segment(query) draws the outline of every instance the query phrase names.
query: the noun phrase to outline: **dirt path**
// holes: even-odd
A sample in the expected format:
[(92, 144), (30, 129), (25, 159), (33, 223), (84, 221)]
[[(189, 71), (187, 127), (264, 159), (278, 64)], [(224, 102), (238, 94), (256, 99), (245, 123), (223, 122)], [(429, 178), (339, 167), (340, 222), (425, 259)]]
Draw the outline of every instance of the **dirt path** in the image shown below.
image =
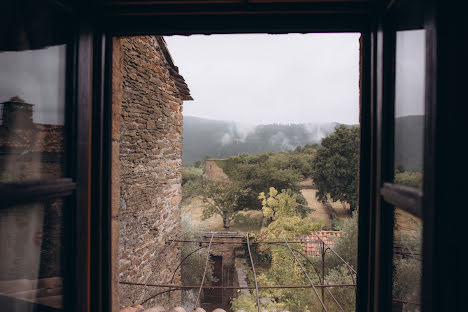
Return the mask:
[(316, 200), (315, 195), (317, 191), (316, 189), (302, 189), (301, 192), (303, 196), (304, 196), (308, 203), (308, 206), (313, 210), (311, 214), (312, 219), (316, 222), (322, 222), (323, 226), (331, 227), (332, 221), (329, 216), (329, 214), (323, 204)]

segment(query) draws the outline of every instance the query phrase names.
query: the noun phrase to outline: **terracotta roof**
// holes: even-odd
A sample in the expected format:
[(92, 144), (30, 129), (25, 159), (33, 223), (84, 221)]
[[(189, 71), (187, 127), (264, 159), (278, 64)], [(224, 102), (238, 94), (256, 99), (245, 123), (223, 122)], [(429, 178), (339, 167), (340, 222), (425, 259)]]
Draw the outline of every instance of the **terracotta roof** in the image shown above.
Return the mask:
[(333, 248), (335, 242), (335, 238), (340, 237), (340, 231), (314, 231), (312, 235), (303, 236), (299, 239), (307, 242), (302, 244), (304, 253), (308, 256), (321, 256), (321, 240), (317, 239), (316, 235), (320, 237), (327, 245)]
[(163, 37), (157, 35), (156, 40), (169, 66), (169, 71), (171, 76), (174, 81), (179, 93), (183, 100), (193, 100), (192, 96), (190, 95), (190, 91), (182, 75), (179, 74), (179, 69), (174, 63), (170, 53), (167, 47), (167, 45)]

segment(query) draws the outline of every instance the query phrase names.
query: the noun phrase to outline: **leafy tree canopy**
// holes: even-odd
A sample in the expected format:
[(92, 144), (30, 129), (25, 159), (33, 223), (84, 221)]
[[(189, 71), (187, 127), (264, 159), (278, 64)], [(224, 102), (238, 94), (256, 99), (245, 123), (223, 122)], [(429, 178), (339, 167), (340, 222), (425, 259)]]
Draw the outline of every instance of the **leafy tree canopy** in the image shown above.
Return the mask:
[(242, 187), (249, 191), (241, 198), (241, 204), (248, 209), (259, 209), (261, 203), (257, 195), (262, 192), (268, 192), (269, 188), (273, 187), (278, 190), (288, 189), (297, 194), (297, 200), (303, 205), (298, 207), (304, 215), (309, 212), (306, 201), (300, 193), (300, 187), (299, 182), (311, 175), (311, 162), (314, 156), (313, 154), (300, 154), (286, 152), (282, 153), (267, 153), (256, 155), (243, 154), (225, 159), (217, 162), (230, 179), (238, 182)]
[(328, 195), (334, 201), (340, 201), (349, 203), (352, 212), (357, 208), (357, 190), (358, 172), (359, 150), (359, 127), (353, 127), (339, 126), (334, 133), (323, 139), (319, 148), (318, 148), (316, 156), (312, 163), (312, 178), (318, 190), (316, 196), (321, 200), (326, 200)]
[(224, 228), (229, 228), (232, 221), (243, 208), (240, 204), (240, 198), (246, 194), (246, 190), (240, 187), (238, 183), (234, 182), (216, 182), (203, 179), (202, 186), (202, 199), (205, 204), (203, 212), (202, 218), (206, 220), (216, 214), (222, 217)]

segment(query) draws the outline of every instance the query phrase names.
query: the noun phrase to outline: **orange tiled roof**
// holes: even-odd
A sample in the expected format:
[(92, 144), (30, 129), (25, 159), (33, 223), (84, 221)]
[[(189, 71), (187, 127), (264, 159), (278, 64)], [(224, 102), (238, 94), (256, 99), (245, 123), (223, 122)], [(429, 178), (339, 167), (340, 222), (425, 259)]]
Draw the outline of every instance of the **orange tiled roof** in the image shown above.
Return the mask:
[(320, 237), (326, 244), (332, 248), (335, 243), (335, 239), (340, 236), (340, 231), (315, 231), (310, 235), (300, 237), (300, 240), (305, 241), (302, 245), (304, 253), (308, 256), (321, 256), (321, 242), (316, 236)]

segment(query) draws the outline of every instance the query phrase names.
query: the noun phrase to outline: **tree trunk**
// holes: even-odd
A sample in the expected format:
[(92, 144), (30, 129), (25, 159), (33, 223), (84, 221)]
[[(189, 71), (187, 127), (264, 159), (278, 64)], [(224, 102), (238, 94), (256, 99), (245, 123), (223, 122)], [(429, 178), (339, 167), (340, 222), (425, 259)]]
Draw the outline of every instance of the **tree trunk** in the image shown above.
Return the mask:
[(264, 216), (262, 216), (262, 227), (267, 227), (268, 223), (268, 218)]
[(229, 217), (225, 216), (223, 216), (223, 227), (226, 229), (230, 228), (230, 223), (231, 221)]

